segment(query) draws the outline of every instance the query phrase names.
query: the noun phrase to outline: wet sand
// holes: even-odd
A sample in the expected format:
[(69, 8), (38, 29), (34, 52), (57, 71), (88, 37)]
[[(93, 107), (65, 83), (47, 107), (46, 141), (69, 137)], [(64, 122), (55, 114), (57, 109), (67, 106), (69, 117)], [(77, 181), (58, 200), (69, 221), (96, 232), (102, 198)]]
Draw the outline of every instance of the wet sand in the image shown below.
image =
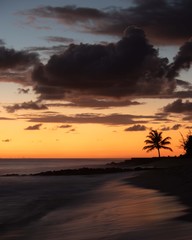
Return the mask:
[(84, 176), (60, 176), (44, 177), (40, 176), (16, 177), (1, 177), (0, 182), (0, 239), (3, 240), (64, 240), (123, 240), (127, 239), (136, 240), (161, 240), (159, 239), (168, 240), (187, 240), (192, 238), (192, 223), (184, 221), (181, 217), (185, 214), (187, 207), (179, 202), (175, 196), (166, 196), (158, 191), (141, 187), (135, 180), (143, 176), (138, 173), (117, 173), (113, 174)]
[[(179, 202), (187, 206), (187, 210), (182, 217), (183, 220), (192, 222), (192, 190), (191, 192), (192, 186), (192, 160), (183, 158), (167, 158), (160, 160), (156, 159), (152, 164), (156, 169), (149, 171), (143, 172), (142, 174), (138, 175), (134, 178), (128, 179), (128, 183), (138, 187), (140, 187), (157, 190), (167, 196), (173, 196), (177, 198)], [(148, 166), (145, 163), (144, 166)]]

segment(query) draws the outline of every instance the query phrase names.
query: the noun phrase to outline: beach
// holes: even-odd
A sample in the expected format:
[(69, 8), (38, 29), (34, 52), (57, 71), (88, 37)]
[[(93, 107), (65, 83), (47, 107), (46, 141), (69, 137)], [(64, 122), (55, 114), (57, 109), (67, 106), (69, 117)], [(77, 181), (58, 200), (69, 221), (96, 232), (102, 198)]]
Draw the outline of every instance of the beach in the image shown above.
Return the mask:
[[(59, 240), (63, 239), (68, 240), (109, 240), (124, 240), (128, 239), (135, 240), (173, 239), (180, 240), (191, 239), (192, 235), (192, 223), (190, 218), (186, 217), (190, 210), (190, 205), (183, 201), (177, 193), (170, 192), (175, 183), (175, 180), (171, 181), (171, 174), (167, 174), (167, 179), (164, 172), (173, 171), (172, 167), (168, 169), (161, 168), (147, 171), (136, 171), (120, 173), (106, 174), (100, 174), (73, 176), (30, 176), (0, 177), (0, 240), (38, 240), (42, 239), (49, 240)], [(181, 192), (182, 187), (178, 187), (177, 181), (176, 183), (178, 192)], [(190, 194), (187, 194), (186, 198), (190, 199)], [(166, 186), (166, 191), (161, 188)]]

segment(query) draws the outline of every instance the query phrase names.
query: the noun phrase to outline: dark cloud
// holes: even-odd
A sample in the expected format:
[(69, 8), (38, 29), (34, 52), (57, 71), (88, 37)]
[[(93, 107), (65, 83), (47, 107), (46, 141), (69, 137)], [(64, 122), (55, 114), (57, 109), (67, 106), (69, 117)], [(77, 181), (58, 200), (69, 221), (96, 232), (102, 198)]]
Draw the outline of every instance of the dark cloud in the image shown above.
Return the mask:
[(45, 40), (47, 40), (49, 42), (57, 42), (70, 44), (68, 43), (74, 43), (74, 39), (70, 38), (62, 37), (52, 36), (48, 36), (50, 37), (46, 37)]
[(69, 116), (65, 115), (57, 114), (44, 116), (32, 117), (29, 120), (29, 122), (53, 123), (74, 124), (84, 124), (88, 123), (93, 124), (116, 125), (140, 124), (146, 123), (151, 120), (157, 118), (154, 116), (148, 116), (150, 115), (144, 116), (136, 115), (122, 114), (118, 114), (116, 113), (107, 115), (103, 114), (83, 113), (85, 114), (78, 114)]
[(164, 126), (161, 128), (161, 131), (169, 131), (170, 129), (170, 127)]
[(4, 108), (8, 111), (6, 112), (12, 113), (18, 110), (44, 110), (48, 109), (46, 105), (42, 104), (43, 103), (36, 101), (38, 102), (29, 101), (31, 102), (26, 102), (19, 104), (15, 104), (11, 106), (7, 106)]
[(192, 98), (192, 91), (190, 90), (188, 91), (178, 91), (174, 93), (172, 97), (175, 98)]
[(184, 128), (188, 129), (192, 129), (192, 126), (187, 126)]
[(143, 131), (147, 130), (147, 127), (143, 125), (141, 125), (137, 124), (139, 125), (134, 125), (130, 127), (125, 129), (124, 131)]
[(42, 53), (46, 54), (50, 56), (54, 54), (58, 54), (66, 50), (68, 46), (64, 45), (54, 45), (56, 46), (46, 47), (38, 47), (40, 46), (36, 47), (32, 47), (26, 48), (26, 51), (31, 52), (35, 52)]
[(75, 132), (77, 130), (73, 128), (74, 129), (70, 129), (67, 133)]
[(11, 120), (15, 121), (17, 119), (13, 118), (1, 117), (0, 116), (0, 121)]
[(34, 17), (30, 20), (34, 22), (35, 22), (36, 18), (36, 17), (51, 18), (61, 21), (59, 22), (71, 25), (79, 23), (87, 22), (87, 20), (93, 20), (97, 21), (97, 19), (105, 17), (105, 13), (97, 9), (91, 8), (83, 8), (81, 7), (79, 8), (75, 6), (54, 7), (51, 6), (44, 6), (25, 11), (20, 11), (19, 14), (30, 17), (32, 16)]
[(43, 125), (41, 124), (35, 124), (37, 125), (30, 126), (24, 129), (25, 130), (40, 130), (40, 127)]
[(179, 86), (180, 86), (185, 89), (189, 90), (191, 88), (191, 84), (188, 82), (178, 79), (176, 79), (178, 87)]
[(104, 99), (99, 99), (89, 98), (85, 98), (81, 97), (83, 98), (71, 100), (71, 102), (64, 104), (62, 104), (62, 106), (69, 107), (86, 107), (102, 109), (113, 107), (122, 107), (127, 106), (138, 105), (143, 104), (136, 101), (126, 100), (116, 99), (118, 100)]
[(32, 85), (31, 81), (30, 72), (32, 71), (32, 67), (36, 64), (39, 63), (39, 59), (38, 54), (34, 53), (30, 53), (27, 51), (17, 51), (13, 49), (5, 48), (4, 46), (0, 46), (0, 82), (12, 82), (19, 83), (23, 85)]
[(180, 124), (176, 124), (170, 129), (175, 130), (177, 130), (183, 126)]
[(190, 113), (186, 113), (186, 114), (183, 118), (183, 120), (188, 122), (192, 120), (192, 114)]
[(0, 39), (0, 46), (6, 45), (5, 44), (4, 40)]
[(130, 96), (153, 96), (170, 94), (175, 88), (176, 84), (176, 80), (167, 78), (167, 74), (169, 70), (168, 60), (165, 58), (161, 58), (158, 56), (158, 52), (147, 40), (144, 33), (141, 29), (132, 26), (126, 29), (125, 35), (121, 40), (114, 44), (103, 45), (97, 44), (94, 45), (84, 44), (79, 45), (71, 44), (66, 51), (61, 54), (52, 56), (46, 65), (41, 64), (33, 71), (33, 80), (36, 84), (35, 89), (36, 93), (40, 94), (42, 99), (60, 99), (70, 95), (75, 96), (81, 92), (82, 95), (109, 96), (115, 97)]
[(59, 126), (59, 128), (63, 128), (66, 129), (67, 128), (71, 128), (72, 126), (73, 125), (65, 124), (67, 125), (63, 125)]
[(167, 126), (163, 126), (161, 129), (161, 131), (165, 131), (176, 130), (180, 129), (182, 126), (181, 124), (176, 124), (171, 127)]
[(40, 7), (26, 11), (20, 12), (21, 15), (27, 16), (30, 20), (35, 22), (37, 17), (53, 19), (57, 20), (61, 24), (77, 27), (78, 25), (81, 31), (82, 30), (96, 34), (104, 34), (120, 36), (122, 31), (124, 30), (126, 26), (135, 24), (143, 28), (150, 37), (154, 41), (160, 44), (179, 43), (183, 42), (191, 36), (192, 8), (192, 4), (191, 0), (150, 0), (146, 1), (140, 0), (134, 0), (132, 6), (125, 8), (109, 7), (106, 9), (101, 9), (87, 8), (72, 6), (55, 7), (47, 6)]
[(178, 76), (179, 75), (179, 71), (182, 69), (188, 70), (190, 67), (192, 60), (192, 39), (191, 39), (181, 46), (179, 51), (175, 58), (174, 59), (173, 63), (171, 65), (170, 72), (169, 70), (168, 77), (174, 78)]
[(3, 70), (0, 69), (0, 82), (10, 82), (19, 83), (24, 85), (28, 83), (27, 82), (25, 78), (26, 73), (25, 73), (22, 71), (17, 71), (13, 70), (12, 72), (12, 70), (10, 71), (9, 69)]
[(182, 99), (177, 99), (177, 100), (172, 103), (171, 103), (167, 105), (163, 108), (164, 112), (171, 113), (183, 113), (192, 112), (192, 102), (188, 101), (183, 102)]
[(27, 51), (17, 51), (13, 49), (9, 49), (4, 47), (0, 47), (0, 69), (2, 69), (2, 70), (11, 68), (12, 69), (24, 70), (29, 67), (35, 64), (40, 61), (39, 60), (38, 55), (35, 53), (30, 53)]
[(18, 88), (18, 93), (21, 94), (28, 94), (30, 90), (29, 88), (26, 89), (22, 88)]

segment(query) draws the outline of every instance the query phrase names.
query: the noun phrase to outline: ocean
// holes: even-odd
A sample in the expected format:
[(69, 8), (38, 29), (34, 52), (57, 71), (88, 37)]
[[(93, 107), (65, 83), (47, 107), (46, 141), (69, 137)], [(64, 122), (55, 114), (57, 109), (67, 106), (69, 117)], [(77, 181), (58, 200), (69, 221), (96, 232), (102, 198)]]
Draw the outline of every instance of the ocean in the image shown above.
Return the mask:
[[(97, 240), (187, 240), (192, 239), (192, 223), (180, 220), (180, 217), (184, 215), (187, 207), (179, 203), (175, 197), (171, 196), (166, 196), (155, 190), (141, 188), (134, 186), (129, 183), (129, 179), (139, 173), (133, 172), (128, 173), (123, 173), (81, 176), (0, 176), (0, 240)], [(22, 174), (39, 172), (49, 170), (57, 170), (65, 168), (73, 168), (85, 166), (98, 166), (115, 160), (113, 159), (98, 160), (96, 159), (67, 159), (63, 160), (57, 159), (43, 159), (11, 159), (9, 160), (0, 160), (1, 175), (9, 173), (17, 173)]]
[(27, 159), (0, 159), (0, 175), (11, 174), (32, 174), (41, 172), (54, 170), (69, 169), (85, 167), (99, 167), (105, 165), (106, 163), (123, 161), (125, 159), (103, 159), (99, 158), (99, 159), (94, 158), (84, 159), (80, 158), (78, 159), (72, 158), (74, 159), (47, 159), (43, 158), (29, 159), (25, 158)]

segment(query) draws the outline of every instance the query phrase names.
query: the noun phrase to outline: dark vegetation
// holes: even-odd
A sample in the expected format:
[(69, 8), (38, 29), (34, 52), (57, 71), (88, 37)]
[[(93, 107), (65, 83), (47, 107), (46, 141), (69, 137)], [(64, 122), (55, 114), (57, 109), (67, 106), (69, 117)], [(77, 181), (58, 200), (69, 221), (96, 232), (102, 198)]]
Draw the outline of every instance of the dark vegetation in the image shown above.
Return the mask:
[(147, 152), (151, 151), (155, 149), (157, 149), (159, 158), (160, 156), (160, 149), (166, 149), (171, 151), (173, 150), (169, 147), (166, 146), (170, 144), (170, 141), (168, 141), (172, 138), (168, 137), (167, 137), (163, 139), (162, 134), (162, 132), (158, 132), (157, 130), (151, 130), (148, 135), (146, 140), (145, 141), (146, 146), (143, 147), (143, 150), (147, 150)]

